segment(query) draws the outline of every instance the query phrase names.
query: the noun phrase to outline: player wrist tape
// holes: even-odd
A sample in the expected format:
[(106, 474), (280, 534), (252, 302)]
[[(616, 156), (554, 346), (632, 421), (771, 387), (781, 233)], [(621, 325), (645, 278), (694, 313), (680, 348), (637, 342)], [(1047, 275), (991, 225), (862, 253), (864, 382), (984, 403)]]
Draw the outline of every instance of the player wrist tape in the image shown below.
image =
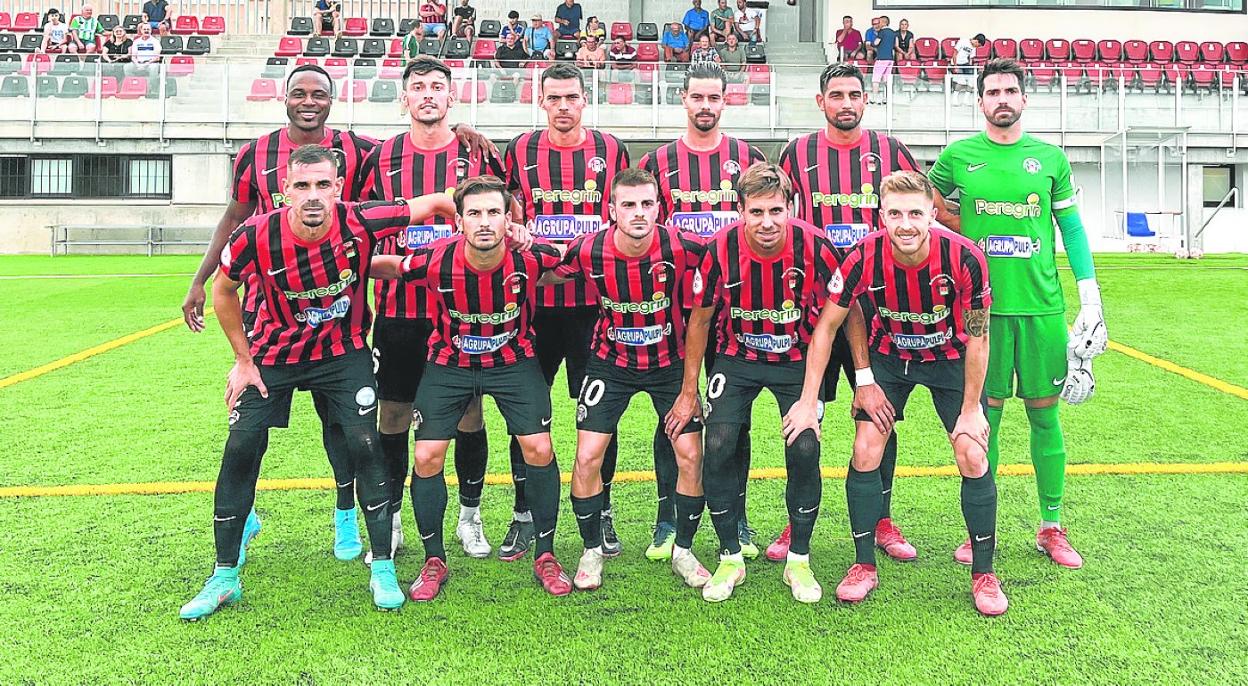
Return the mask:
[(1077, 282), (1078, 291), (1081, 305), (1093, 305), (1098, 307), (1102, 307), (1099, 285), (1095, 279), (1085, 279)]
[(862, 386), (871, 385), (876, 383), (872, 370), (868, 366), (868, 368), (859, 369), (855, 370), (855, 378), (856, 386)]

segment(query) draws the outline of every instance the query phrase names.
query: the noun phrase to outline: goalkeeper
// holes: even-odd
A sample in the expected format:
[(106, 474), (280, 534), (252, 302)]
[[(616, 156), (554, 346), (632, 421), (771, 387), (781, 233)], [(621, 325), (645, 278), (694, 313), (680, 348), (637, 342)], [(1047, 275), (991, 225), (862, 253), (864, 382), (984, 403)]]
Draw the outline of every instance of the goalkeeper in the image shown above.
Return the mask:
[[(1041, 522), (1035, 545), (1059, 566), (1081, 568), (1083, 560), (1070, 544), (1061, 523), (1066, 457), (1058, 404), (1059, 397), (1074, 405), (1086, 401), (1094, 392), (1091, 359), (1105, 351), (1107, 340), (1101, 301), (1088, 242), (1076, 207), (1069, 160), (1061, 149), (1023, 132), (1020, 121), (1027, 102), (1022, 68), (1014, 60), (997, 59), (988, 62), (978, 77), (979, 105), (987, 123), (984, 133), (948, 145), (928, 174), (935, 188), (945, 197), (960, 190), (959, 231), (979, 245), (987, 257), (994, 304), (989, 334), (990, 348), (986, 387), (990, 433), (987, 458), (994, 475), (999, 459), (999, 431), (1005, 400), (1013, 395), (1023, 399), (1030, 428), (1030, 452), (1036, 476)], [(1079, 289), (1080, 311), (1068, 338), (1065, 320), (1065, 305), (1055, 262), (1055, 220)], [(971, 563), (971, 548), (969, 539), (953, 554), (959, 563)]]

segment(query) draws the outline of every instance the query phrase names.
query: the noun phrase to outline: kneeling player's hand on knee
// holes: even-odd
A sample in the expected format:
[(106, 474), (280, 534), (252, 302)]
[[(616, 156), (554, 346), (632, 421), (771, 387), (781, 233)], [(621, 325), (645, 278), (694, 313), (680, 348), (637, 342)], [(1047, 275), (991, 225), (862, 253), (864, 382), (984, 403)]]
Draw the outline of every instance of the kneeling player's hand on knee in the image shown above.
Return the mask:
[(665, 432), (669, 439), (674, 441), (693, 418), (701, 415), (701, 403), (697, 393), (686, 393), (682, 391), (667, 414), (664, 421)]
[(1091, 398), (1095, 390), (1095, 382), (1092, 370), (1092, 359), (1080, 357), (1075, 348), (1076, 343), (1072, 343), (1068, 350), (1068, 372), (1060, 396), (1070, 404), (1074, 405), (1082, 403)]
[(875, 426), (882, 434), (887, 434), (892, 430), (895, 420), (895, 411), (878, 384), (873, 383), (858, 386), (855, 390), (851, 413), (860, 410), (868, 415)]
[(987, 452), (990, 426), (982, 409), (977, 406), (974, 410), (961, 412), (957, 420), (954, 430), (950, 435), (951, 441), (955, 441), (960, 436), (966, 436), (979, 445), (983, 450)]
[(252, 360), (236, 361), (227, 376), (227, 384), (225, 392), (225, 401), (228, 409), (233, 409), (239, 398), (248, 386), (255, 386), (263, 397), (268, 397), (267, 388), (264, 383), (256, 365)]
[(821, 416), (821, 403), (817, 400), (810, 401), (798, 400), (783, 417), (782, 424), (782, 432), (787, 445), (791, 445), (795, 442), (802, 432), (809, 429), (814, 431), (817, 438), (821, 438), (820, 420)]

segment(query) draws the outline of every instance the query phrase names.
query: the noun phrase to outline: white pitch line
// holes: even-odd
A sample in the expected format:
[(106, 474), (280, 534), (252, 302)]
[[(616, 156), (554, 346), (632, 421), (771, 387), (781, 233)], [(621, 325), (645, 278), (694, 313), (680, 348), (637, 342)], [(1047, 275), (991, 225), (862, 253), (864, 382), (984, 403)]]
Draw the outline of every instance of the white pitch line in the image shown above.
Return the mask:
[(0, 275), (0, 280), (52, 279), (98, 279), (133, 278), (192, 277), (195, 273), (157, 273), (153, 274), (83, 274), (61, 275), (46, 274), (30, 275)]

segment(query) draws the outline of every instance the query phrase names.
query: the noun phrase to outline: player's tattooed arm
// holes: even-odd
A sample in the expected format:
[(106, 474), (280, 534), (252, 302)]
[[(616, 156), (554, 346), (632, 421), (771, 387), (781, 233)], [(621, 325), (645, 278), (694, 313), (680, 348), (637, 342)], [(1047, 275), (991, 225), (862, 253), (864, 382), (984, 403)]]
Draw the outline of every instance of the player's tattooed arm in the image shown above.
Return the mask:
[(987, 307), (982, 309), (973, 309), (967, 310), (964, 314), (963, 321), (965, 329), (968, 335), (972, 337), (980, 337), (988, 335), (989, 323), (989, 311)]
[(942, 225), (949, 229), (961, 233), (961, 224), (958, 205), (954, 201), (945, 199), (937, 190), (934, 198), (936, 213), (936, 220)]

